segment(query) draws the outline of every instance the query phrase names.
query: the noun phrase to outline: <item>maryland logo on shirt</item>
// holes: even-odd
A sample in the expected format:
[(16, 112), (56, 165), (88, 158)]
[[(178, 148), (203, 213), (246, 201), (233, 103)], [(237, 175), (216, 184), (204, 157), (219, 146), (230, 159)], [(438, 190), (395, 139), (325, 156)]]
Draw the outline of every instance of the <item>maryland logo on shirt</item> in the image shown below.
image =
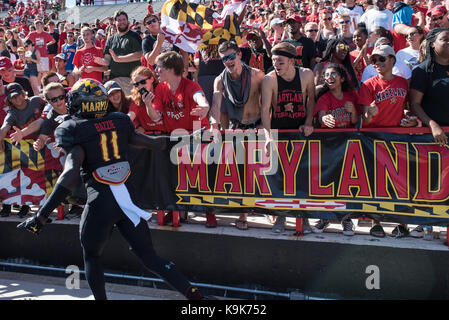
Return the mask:
[(406, 98), (407, 94), (407, 90), (406, 90), (402, 88), (389, 88), (377, 93), (376, 94), (376, 103), (378, 103), (388, 99), (390, 99), (390, 103), (393, 104), (397, 102), (397, 97)]

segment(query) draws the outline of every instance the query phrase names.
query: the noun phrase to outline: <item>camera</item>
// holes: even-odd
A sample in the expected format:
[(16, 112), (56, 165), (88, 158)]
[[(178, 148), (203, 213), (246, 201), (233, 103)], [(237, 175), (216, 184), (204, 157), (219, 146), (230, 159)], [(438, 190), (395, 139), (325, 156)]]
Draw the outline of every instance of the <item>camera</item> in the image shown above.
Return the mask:
[(141, 87), (138, 92), (139, 92), (142, 97), (143, 95), (149, 93), (147, 89), (145, 87)]

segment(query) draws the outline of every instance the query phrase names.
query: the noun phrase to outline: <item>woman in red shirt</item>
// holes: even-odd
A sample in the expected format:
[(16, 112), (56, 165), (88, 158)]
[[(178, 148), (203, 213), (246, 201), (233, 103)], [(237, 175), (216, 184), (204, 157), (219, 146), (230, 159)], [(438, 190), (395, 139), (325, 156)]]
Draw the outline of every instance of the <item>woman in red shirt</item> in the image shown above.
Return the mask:
[(357, 93), (351, 85), (346, 71), (341, 65), (335, 64), (328, 64), (324, 70), (323, 75), (325, 83), (324, 88), (320, 93), (315, 108), (315, 114), (317, 114), (319, 122), (323, 128), (343, 128), (354, 127), (358, 123), (357, 103), (358, 97)]
[[(357, 93), (352, 86), (345, 68), (339, 64), (331, 63), (326, 66), (323, 72), (324, 84), (324, 88), (320, 93), (315, 108), (315, 113), (318, 114), (318, 120), (323, 128), (344, 128), (353, 127), (358, 122), (357, 103), (358, 98)], [(351, 219), (347, 218), (341, 222), (343, 229), (343, 234), (347, 236), (354, 236), (354, 226)], [(331, 220), (320, 219), (312, 229), (313, 233), (321, 233), (329, 224)]]
[(147, 112), (145, 102), (142, 96), (142, 92), (146, 91), (150, 94), (154, 96), (154, 90), (158, 84), (158, 81), (153, 71), (146, 67), (140, 66), (135, 69), (131, 74), (131, 81), (133, 85), (133, 89), (131, 91), (131, 96), (132, 102), (128, 114), (133, 122), (138, 132), (150, 134), (166, 132), (165, 126), (162, 118), (156, 122), (151, 119)]

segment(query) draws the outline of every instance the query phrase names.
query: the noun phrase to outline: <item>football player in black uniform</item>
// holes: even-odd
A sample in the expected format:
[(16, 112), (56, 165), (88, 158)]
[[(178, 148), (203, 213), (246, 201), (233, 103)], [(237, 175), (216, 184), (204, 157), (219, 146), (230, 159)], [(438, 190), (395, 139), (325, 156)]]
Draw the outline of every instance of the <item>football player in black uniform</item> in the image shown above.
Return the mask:
[(105, 288), (104, 272), (100, 260), (102, 252), (115, 225), (147, 268), (161, 277), (189, 299), (202, 299), (203, 297), (198, 288), (192, 286), (182, 273), (177, 269), (173, 262), (167, 261), (157, 256), (153, 248), (150, 231), (146, 221), (151, 215), (133, 204), (125, 184), (131, 170), (127, 160), (129, 146), (162, 150), (166, 148), (168, 137), (151, 137), (136, 133), (133, 124), (127, 115), (117, 112), (107, 113), (108, 99), (106, 89), (98, 82), (91, 79), (84, 79), (77, 82), (68, 94), (67, 111), (71, 118), (64, 121), (55, 131), (56, 144), (65, 149), (67, 156), (63, 171), (46, 203), (41, 207), (36, 216), (30, 218), (17, 226), (39, 234), (53, 211), (66, 197), (76, 184), (80, 171), (87, 188), (88, 199), (80, 223), (80, 237), (84, 258), (86, 277), (95, 299), (103, 300), (107, 299)]

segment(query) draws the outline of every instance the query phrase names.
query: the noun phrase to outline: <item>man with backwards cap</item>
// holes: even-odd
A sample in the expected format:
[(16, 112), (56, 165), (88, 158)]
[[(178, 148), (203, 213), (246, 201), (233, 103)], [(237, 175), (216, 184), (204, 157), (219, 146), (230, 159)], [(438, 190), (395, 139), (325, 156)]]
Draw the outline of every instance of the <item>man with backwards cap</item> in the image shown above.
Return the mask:
[[(272, 129), (296, 129), (301, 130), (306, 137), (313, 133), (313, 118), (315, 103), (315, 96), (314, 73), (309, 69), (296, 66), (297, 52), (293, 44), (286, 42), (281, 42), (272, 48), (272, 57), (274, 69), (264, 77), (262, 84), (262, 109), (261, 114), (263, 127), (265, 131), (266, 141), (266, 153), (269, 154), (273, 148), (273, 144)], [(285, 217), (279, 216), (273, 230), (275, 232), (283, 232), (285, 221)], [(311, 232), (307, 219), (304, 219), (303, 233), (307, 233)]]

